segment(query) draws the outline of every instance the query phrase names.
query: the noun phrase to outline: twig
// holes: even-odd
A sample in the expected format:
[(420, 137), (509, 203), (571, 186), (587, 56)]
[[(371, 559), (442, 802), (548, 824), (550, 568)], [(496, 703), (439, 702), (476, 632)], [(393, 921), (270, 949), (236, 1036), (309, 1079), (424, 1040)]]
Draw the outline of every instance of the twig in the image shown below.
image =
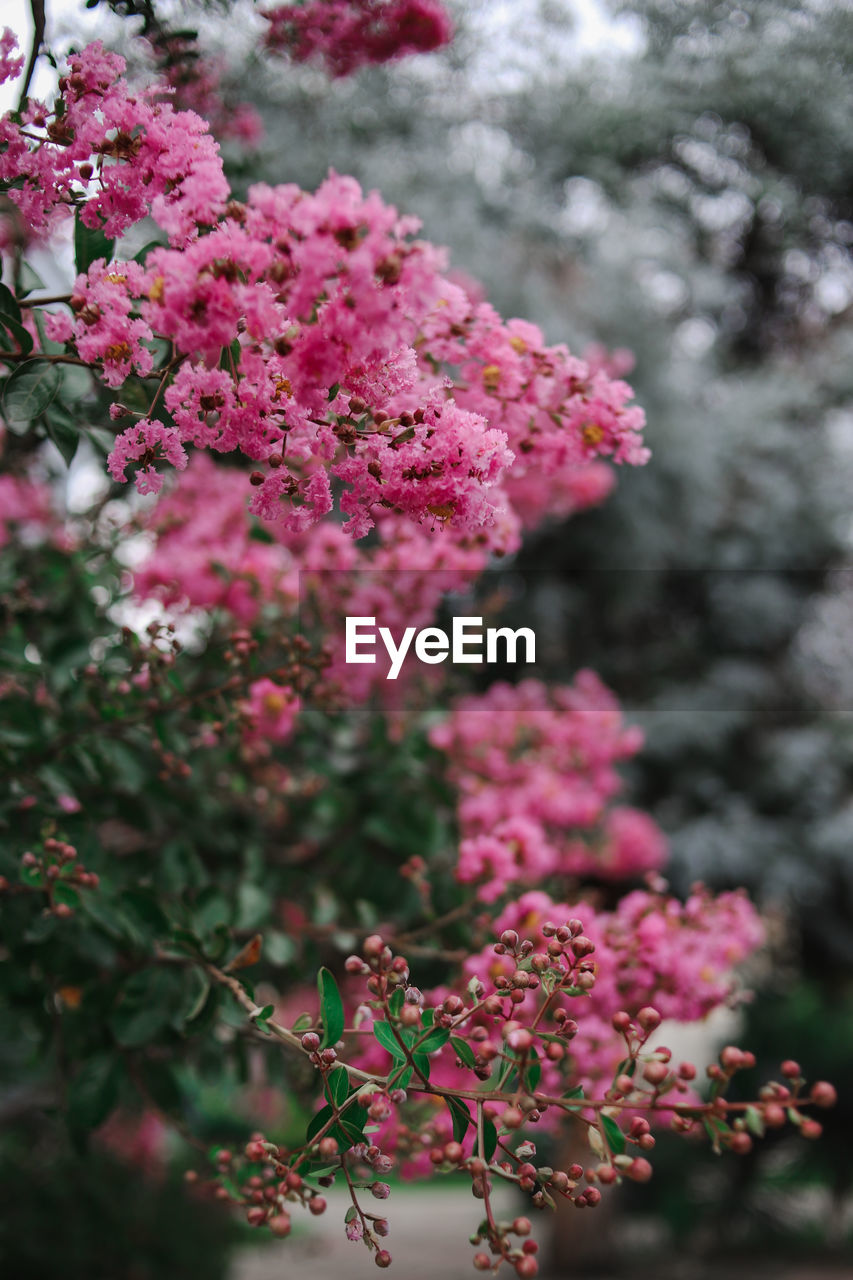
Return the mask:
[(27, 100), (30, 85), (45, 33), (46, 19), (44, 0), (31, 0), (31, 10), (34, 27), (31, 49), (21, 88), (17, 111), (23, 111)]

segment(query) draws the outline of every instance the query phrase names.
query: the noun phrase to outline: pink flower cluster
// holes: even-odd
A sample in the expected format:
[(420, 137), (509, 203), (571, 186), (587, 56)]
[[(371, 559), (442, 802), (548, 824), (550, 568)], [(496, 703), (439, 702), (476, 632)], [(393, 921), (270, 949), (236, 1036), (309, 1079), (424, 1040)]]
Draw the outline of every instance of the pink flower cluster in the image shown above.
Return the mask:
[(13, 535), (19, 536), (22, 529), (39, 538), (56, 523), (51, 510), (50, 495), (47, 486), (25, 478), (6, 474), (0, 476), (0, 548), (8, 544)]
[[(37, 236), (46, 236), (61, 218), (78, 206), (85, 226), (102, 229), (111, 239), (150, 214), (168, 234), (173, 244), (182, 244), (219, 218), (229, 193), (217, 147), (204, 120), (191, 111), (178, 111), (159, 99), (163, 88), (159, 84), (134, 95), (123, 77), (125, 60), (96, 42), (68, 58), (68, 71), (59, 81), (60, 94), (53, 108), (29, 98), (20, 119), (10, 112), (0, 117), (0, 182), (23, 182), (7, 189), (7, 197), (19, 208), (24, 224)], [(15, 64), (10, 57), (12, 42), (4, 36), (4, 74), (10, 75)]]
[(152, 352), (146, 344), (154, 335), (145, 320), (131, 316), (132, 305), (128, 290), (141, 287), (144, 270), (136, 262), (125, 262), (109, 268), (103, 259), (98, 259), (85, 275), (79, 277), (70, 301), (73, 321), (63, 312), (50, 313), (45, 320), (47, 335), (56, 342), (73, 340), (80, 358), (94, 366), (100, 365), (102, 380), (110, 387), (119, 387), (132, 372), (144, 378), (153, 368)]
[(158, 493), (163, 483), (163, 476), (152, 464), (159, 458), (163, 458), (179, 470), (187, 466), (187, 456), (174, 429), (159, 422), (143, 419), (120, 435), (109, 460), (109, 470), (114, 480), (124, 480), (126, 468), (132, 463), (136, 463), (137, 488), (141, 494)]
[(538, 883), (544, 876), (591, 876), (618, 880), (658, 869), (666, 858), (666, 841), (650, 817), (632, 808), (609, 805), (621, 786), (614, 764), (635, 754), (643, 742), (639, 729), (625, 727), (616, 699), (592, 671), (583, 671), (570, 687), (552, 689), (532, 679), (515, 686), (496, 684), (485, 694), (460, 698), (449, 718), (431, 731), (431, 742), (448, 756), (450, 778), (459, 790), (458, 819), (462, 836), (456, 875), (460, 882), (476, 884), (479, 898), (494, 902), (511, 884)]
[(0, 35), (0, 84), (17, 78), (23, 69), (24, 63), (24, 57), (18, 53), (18, 43), (15, 34), (8, 28), (4, 28)]
[(417, 226), (351, 180), (332, 175), (313, 196), (293, 187), (253, 187), (244, 206), (232, 202), (216, 229), (179, 249), (155, 248), (144, 264), (99, 262), (74, 284), (73, 324), (52, 319), (52, 337), (69, 337), (84, 360), (99, 362), (109, 385), (151, 369), (151, 335), (170, 340), (174, 353), (164, 399), (182, 443), (245, 455), (266, 466), (253, 474), (252, 512), (300, 533), (331, 511), (337, 484), (347, 533), (361, 538), (389, 513), (469, 538), (476, 535), (494, 552), (514, 549), (520, 527), (602, 500), (612, 481), (600, 458), (637, 465), (649, 456), (641, 443), (642, 411), (629, 403), (631, 388), (571, 356), (564, 347), (548, 347), (536, 327), (517, 320), (504, 323), (488, 303), (471, 304), (465, 291), (445, 278), (443, 253), (410, 237)]
[[(585, 996), (565, 1000), (564, 1007), (579, 1026), (571, 1045), (576, 1083), (583, 1083), (593, 1095), (597, 1081), (609, 1082), (624, 1048), (613, 1034), (612, 1015), (622, 1009), (633, 1016), (645, 1005), (652, 1005), (666, 1021), (695, 1022), (730, 999), (735, 989), (734, 970), (765, 941), (761, 920), (743, 890), (712, 896), (703, 886), (696, 886), (685, 902), (641, 889), (625, 895), (612, 911), (597, 911), (584, 901), (569, 908), (537, 890), (525, 893), (507, 906), (494, 924), (496, 934), (511, 928), (542, 946), (542, 924), (578, 915), (583, 922), (583, 934), (593, 942), (595, 984)], [(465, 976), (486, 979), (512, 972), (512, 964), (488, 948), (464, 963)], [(525, 1005), (522, 1001), (514, 1016), (524, 1019)], [(532, 995), (524, 999), (535, 1008)]]
[[(689, 1022), (700, 1020), (732, 998), (737, 990), (735, 969), (763, 943), (765, 930), (743, 891), (713, 896), (697, 885), (685, 902), (647, 891), (630, 892), (613, 910), (598, 910), (585, 900), (568, 907), (540, 891), (526, 892), (506, 908), (490, 928), (500, 937), (506, 929), (544, 949), (555, 923), (573, 917), (582, 920), (582, 942), (589, 952), (581, 967), (590, 985), (550, 1000), (548, 1017), (543, 1021), (535, 1017), (542, 998), (539, 988), (509, 991), (517, 963), (511, 955), (499, 955), (491, 945), (465, 959), (457, 993), (470, 1003), (472, 984), (483, 993), (476, 998), (482, 1003), (465, 1035), (487, 1065), (501, 1046), (500, 1022), (509, 1017), (515, 1025), (539, 1027), (530, 1044), (541, 1072), (540, 1091), (561, 1096), (567, 1087), (582, 1085), (588, 1098), (603, 1097), (625, 1052), (624, 1040), (613, 1032), (612, 1015), (623, 1010), (632, 1017), (651, 1004), (666, 1021)], [(430, 1059), (432, 1087), (464, 1090), (474, 1088), (474, 1078), (450, 1044)], [(429, 1146), (448, 1141), (451, 1127), (447, 1110), (433, 1110), (422, 1152), (408, 1155), (404, 1171), (415, 1176), (429, 1171)], [(354, 1060), (364, 1071), (387, 1071), (388, 1056), (377, 1043), (365, 1037)], [(388, 1152), (397, 1148), (401, 1134), (399, 1119), (390, 1105), (375, 1141)], [(452, 991), (445, 986), (423, 993), (424, 1006), (439, 1009)], [(360, 1026), (369, 1026), (374, 1012), (363, 1003), (354, 1014)], [(559, 1122), (556, 1109), (541, 1119), (546, 1130)], [(554, 1037), (555, 1025), (563, 1037)]]
[(346, 76), (364, 65), (383, 63), (406, 55), (433, 51), (448, 43), (453, 35), (452, 23), (444, 6), (436, 0), (308, 0), (304, 3), (289, 3), (267, 11), (264, 15), (271, 24), (266, 39), (269, 48), (287, 54), (296, 62), (318, 60), (333, 76)]
[(153, 53), (161, 64), (160, 73), (164, 81), (174, 92), (173, 103), (182, 110), (190, 110), (208, 122), (211, 131), (215, 137), (237, 141), (249, 148), (257, 147), (264, 135), (264, 127), (259, 112), (248, 102), (233, 102), (223, 83), (225, 71), (223, 59), (202, 55), (190, 40), (169, 33), (158, 40), (153, 36), (149, 37)]
[(331, 665), (326, 675), (347, 703), (360, 704), (377, 688), (388, 694), (397, 688), (386, 683), (387, 655), (381, 649), (376, 666), (344, 666), (344, 618), (348, 615), (376, 616), (392, 627), (429, 625), (444, 594), (464, 589), (483, 571), (489, 555), (482, 546), (451, 535), (438, 536), (397, 516), (381, 520), (369, 544), (354, 543), (337, 524), (324, 520), (302, 532), (292, 532), (279, 523), (261, 523), (246, 514), (244, 473), (234, 468), (218, 466), (205, 454), (195, 454), (181, 482), (144, 516), (144, 526), (154, 537), (151, 552), (135, 572), (134, 590), (140, 598), (156, 598), (172, 609), (223, 610), (244, 625), (251, 623), (265, 604), (272, 604), (288, 618), (300, 611), (300, 625), (318, 629), (331, 651)]
[(294, 729), (300, 706), (300, 701), (294, 690), (287, 686), (282, 686), (267, 678), (252, 682), (249, 688), (249, 696), (244, 708), (244, 714), (250, 725), (250, 739), (266, 744), (280, 743), (289, 739)]

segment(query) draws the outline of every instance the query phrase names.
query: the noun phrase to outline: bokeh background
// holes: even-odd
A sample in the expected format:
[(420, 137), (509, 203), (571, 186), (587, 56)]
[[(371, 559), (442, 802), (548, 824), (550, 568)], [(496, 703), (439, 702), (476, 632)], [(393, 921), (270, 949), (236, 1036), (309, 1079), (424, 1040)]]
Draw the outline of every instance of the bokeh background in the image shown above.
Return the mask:
[[(593, 665), (647, 732), (647, 748), (632, 765), (631, 802), (650, 810), (671, 839), (671, 885), (748, 886), (770, 924), (770, 944), (750, 980), (758, 995), (734, 1029), (760, 1060), (745, 1092), (793, 1051), (809, 1077), (835, 1080), (842, 1096), (821, 1143), (809, 1145), (786, 1133), (737, 1163), (662, 1142), (654, 1183), (622, 1198), (590, 1228), (585, 1214), (542, 1227), (557, 1274), (847, 1276), (853, 1261), (853, 1091), (853, 663), (853, 6), (844, 0), (638, 1), (481, 0), (452, 4), (459, 34), (449, 50), (334, 82), (311, 68), (272, 69), (254, 58), (252, 9), (178, 6), (264, 118), (260, 155), (225, 146), (236, 188), (259, 177), (313, 187), (334, 167), (423, 219), (424, 229), (505, 315), (523, 315), (578, 351), (593, 342), (634, 353), (631, 380), (648, 415), (649, 467), (624, 474), (606, 505), (539, 533), (509, 570), (517, 619), (549, 637), (538, 674), (565, 680), (580, 666)], [(102, 1151), (79, 1184), (77, 1166), (53, 1165), (33, 1181), (7, 1149), (0, 1187), (5, 1220), (29, 1233), (46, 1275), (180, 1278), (252, 1280), (300, 1272), (361, 1274), (371, 1263), (316, 1230), (283, 1246), (251, 1247), (238, 1230), (175, 1194), (166, 1169), (148, 1178)], [(469, 1274), (458, 1244), (456, 1196), (396, 1191), (395, 1261), (405, 1279), (438, 1274), (424, 1242), (447, 1236), (446, 1275)], [(67, 1), (50, 12), (55, 44), (86, 31), (127, 46), (129, 27), (103, 6), (83, 14)]]

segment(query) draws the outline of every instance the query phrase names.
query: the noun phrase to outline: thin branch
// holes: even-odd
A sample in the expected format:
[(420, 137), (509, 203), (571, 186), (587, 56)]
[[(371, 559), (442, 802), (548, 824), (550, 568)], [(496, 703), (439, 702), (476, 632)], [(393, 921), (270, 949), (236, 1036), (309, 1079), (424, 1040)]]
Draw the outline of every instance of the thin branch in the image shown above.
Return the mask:
[(72, 295), (67, 293), (43, 297), (23, 299), (17, 300), (18, 304), (21, 309), (40, 307), (46, 305), (58, 303), (68, 303)]
[(45, 5), (44, 0), (31, 0), (31, 10), (34, 27), (31, 49), (21, 88), (17, 111), (23, 111), (26, 104), (30, 85), (45, 34), (46, 20)]

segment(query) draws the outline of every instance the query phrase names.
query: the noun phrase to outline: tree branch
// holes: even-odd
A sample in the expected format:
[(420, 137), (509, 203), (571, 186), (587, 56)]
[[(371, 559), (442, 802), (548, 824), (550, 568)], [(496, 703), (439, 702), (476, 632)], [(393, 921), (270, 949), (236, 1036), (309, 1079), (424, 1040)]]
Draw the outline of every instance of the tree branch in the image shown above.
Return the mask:
[(46, 23), (45, 5), (44, 0), (31, 0), (31, 10), (34, 27), (31, 49), (21, 88), (18, 104), (18, 112), (22, 111), (26, 104), (29, 89), (38, 56), (44, 39)]

